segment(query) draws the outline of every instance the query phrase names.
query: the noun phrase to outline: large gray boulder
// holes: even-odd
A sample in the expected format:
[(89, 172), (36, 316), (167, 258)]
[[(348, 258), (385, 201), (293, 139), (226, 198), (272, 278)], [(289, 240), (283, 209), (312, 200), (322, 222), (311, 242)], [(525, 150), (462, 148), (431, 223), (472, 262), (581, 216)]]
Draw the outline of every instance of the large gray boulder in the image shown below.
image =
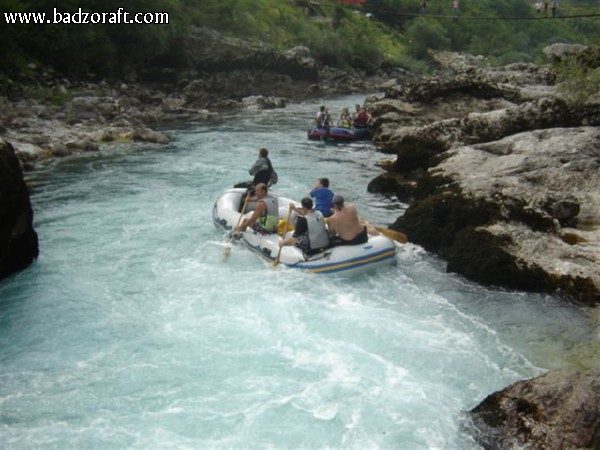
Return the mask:
[(448, 263), (447, 269), (484, 284), (531, 291), (559, 292), (579, 303), (590, 305), (600, 304), (600, 127), (579, 127), (575, 128), (558, 128), (522, 133), (499, 140), (477, 145), (454, 147), (445, 154), (445, 158), (415, 183), (414, 193), (416, 200), (391, 227), (408, 233), (411, 240), (441, 255)]
[(543, 53), (552, 63), (560, 63), (570, 58), (574, 58), (588, 68), (596, 68), (600, 67), (600, 47), (594, 46), (588, 46), (577, 44), (555, 43), (543, 49)]
[(30, 202), (29, 195), (17, 157), (11, 144), (0, 138), (0, 279), (12, 273), (26, 268), (39, 255), (37, 234), (33, 228), (33, 213)]
[(489, 396), (470, 412), (476, 430), (475, 437), (484, 448), (497, 450), (521, 448), (528, 449), (600, 449), (600, 371), (580, 372), (572, 373), (556, 371), (531, 380), (521, 381)]

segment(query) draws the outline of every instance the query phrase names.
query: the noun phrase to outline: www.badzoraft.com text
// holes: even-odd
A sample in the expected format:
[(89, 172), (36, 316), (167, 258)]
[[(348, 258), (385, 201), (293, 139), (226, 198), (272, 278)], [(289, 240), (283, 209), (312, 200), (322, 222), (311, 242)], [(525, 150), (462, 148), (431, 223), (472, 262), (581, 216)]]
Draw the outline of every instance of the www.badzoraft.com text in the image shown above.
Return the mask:
[(169, 13), (165, 12), (140, 12), (134, 13), (126, 11), (122, 8), (112, 12), (92, 12), (84, 11), (80, 8), (75, 12), (62, 12), (53, 7), (52, 13), (38, 12), (3, 12), (4, 18), (6, 24), (169, 24)]

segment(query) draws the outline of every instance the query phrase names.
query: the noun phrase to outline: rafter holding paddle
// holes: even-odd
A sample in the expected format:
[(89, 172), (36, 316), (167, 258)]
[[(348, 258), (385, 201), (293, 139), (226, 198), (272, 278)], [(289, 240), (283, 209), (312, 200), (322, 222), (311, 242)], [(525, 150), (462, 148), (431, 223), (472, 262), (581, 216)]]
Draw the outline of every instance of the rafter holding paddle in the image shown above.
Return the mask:
[(223, 254), (222, 261), (225, 262), (228, 258), (231, 251), (232, 246), (235, 239), (233, 235), (237, 227), (239, 227), (243, 219), (249, 200), (250, 196), (247, 195), (244, 202), (242, 209), (240, 213), (238, 221), (235, 227), (232, 228), (231, 236), (228, 242)]

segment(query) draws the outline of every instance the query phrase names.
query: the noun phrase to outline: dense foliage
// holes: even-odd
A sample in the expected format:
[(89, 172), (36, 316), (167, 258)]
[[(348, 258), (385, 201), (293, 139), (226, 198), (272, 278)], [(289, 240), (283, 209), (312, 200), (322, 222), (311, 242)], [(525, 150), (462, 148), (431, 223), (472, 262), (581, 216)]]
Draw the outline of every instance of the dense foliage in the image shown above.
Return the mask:
[[(536, 59), (544, 45), (556, 42), (600, 43), (600, 17), (566, 19), (567, 15), (600, 13), (600, 0), (589, 0), (586, 10), (577, 9), (562, 0), (557, 19), (540, 17), (526, 0), (460, 0), (460, 18), (452, 18), (451, 0), (431, 0), (426, 14), (419, 14), (419, 0), (368, 0), (360, 14), (355, 10), (329, 0), (319, 1), (327, 17), (309, 17), (308, 10), (289, 0), (136, 0), (128, 3), (117, 0), (64, 0), (60, 2), (44, 0), (0, 0), (1, 21), (0, 32), (0, 71), (7, 73), (23, 72), (31, 62), (51, 66), (66, 74), (79, 75), (118, 76), (148, 66), (177, 66), (183, 64), (181, 43), (190, 25), (211, 27), (229, 35), (265, 41), (281, 49), (299, 45), (308, 46), (315, 57), (325, 63), (343, 68), (350, 66), (370, 72), (383, 65), (425, 70), (428, 56), (427, 48), (463, 51), (487, 56), (501, 63)], [(46, 12), (50, 18), (55, 8), (62, 12), (116, 12), (120, 7), (130, 12), (169, 12), (169, 24), (8, 24), (6, 12)]]
[(427, 12), (423, 13), (419, 7), (421, 0), (370, 0), (368, 4), (370, 9), (377, 18), (402, 30), (403, 41), (408, 44), (409, 52), (417, 58), (424, 58), (426, 47), (465, 52), (485, 56), (500, 64), (521, 61), (535, 61), (544, 46), (557, 42), (591, 44), (600, 44), (600, 0), (560, 0), (556, 13), (556, 17), (552, 17), (552, 10), (537, 12), (535, 6), (536, 0), (459, 0), (458, 18), (453, 17), (452, 0), (432, 0), (428, 2)]

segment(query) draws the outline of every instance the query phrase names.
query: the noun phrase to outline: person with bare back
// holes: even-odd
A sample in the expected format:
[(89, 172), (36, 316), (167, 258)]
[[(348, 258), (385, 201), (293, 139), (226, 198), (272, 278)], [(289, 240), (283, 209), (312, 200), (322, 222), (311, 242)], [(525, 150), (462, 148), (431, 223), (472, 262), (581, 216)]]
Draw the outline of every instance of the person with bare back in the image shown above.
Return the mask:
[(329, 231), (332, 236), (330, 241), (331, 245), (353, 245), (362, 244), (368, 242), (367, 226), (359, 218), (357, 210), (353, 205), (348, 204), (344, 204), (344, 198), (340, 195), (335, 195), (333, 199), (333, 208), (334, 212), (332, 216), (327, 219), (327, 223)]

